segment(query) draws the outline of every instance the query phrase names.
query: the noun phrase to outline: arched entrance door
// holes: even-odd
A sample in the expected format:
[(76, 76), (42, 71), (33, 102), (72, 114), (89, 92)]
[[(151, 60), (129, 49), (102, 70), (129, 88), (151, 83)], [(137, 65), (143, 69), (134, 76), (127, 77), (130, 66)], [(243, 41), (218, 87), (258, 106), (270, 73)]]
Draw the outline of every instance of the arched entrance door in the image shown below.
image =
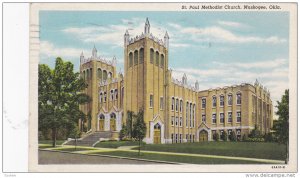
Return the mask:
[(160, 144), (161, 142), (161, 126), (157, 123), (154, 127), (154, 144)]
[(105, 121), (104, 123), (105, 118), (103, 114), (101, 114), (99, 118), (99, 131), (104, 131), (104, 127)]
[(112, 113), (110, 116), (110, 131), (115, 131), (116, 129), (116, 117), (115, 113)]
[(201, 142), (208, 141), (208, 132), (204, 130), (201, 130), (199, 134), (199, 142)]

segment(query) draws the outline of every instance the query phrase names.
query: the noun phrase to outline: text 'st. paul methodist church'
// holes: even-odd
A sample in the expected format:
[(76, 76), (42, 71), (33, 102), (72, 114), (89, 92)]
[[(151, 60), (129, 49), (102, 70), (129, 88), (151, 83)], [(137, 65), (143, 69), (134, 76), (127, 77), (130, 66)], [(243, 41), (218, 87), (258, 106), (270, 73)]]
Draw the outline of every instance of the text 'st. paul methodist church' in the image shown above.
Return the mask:
[(81, 131), (86, 132), (87, 137), (93, 138), (95, 142), (101, 139), (117, 139), (122, 126), (126, 124), (128, 110), (137, 113), (141, 108), (144, 112), (144, 120), (147, 127), (146, 136), (144, 141), (148, 143), (174, 143), (208, 141), (213, 141), (216, 133), (221, 136), (226, 132), (228, 136), (234, 133), (240, 140), (244, 134), (247, 135), (256, 127), (264, 134), (269, 132), (272, 126), (273, 112), (272, 102), (270, 98), (270, 93), (256, 81), (254, 85), (245, 83), (243, 84), (199, 91), (200, 82), (196, 81), (194, 86), (190, 86), (187, 81), (187, 76), (183, 75), (182, 80), (172, 79), (172, 70), (168, 69), (169, 59), (169, 37), (167, 31), (163, 39), (158, 39), (151, 32), (150, 24), (147, 18), (144, 28), (144, 32), (139, 36), (133, 37), (126, 31), (124, 37), (124, 75), (116, 72), (116, 59), (108, 61), (97, 56), (97, 49), (94, 47), (91, 58), (85, 58), (82, 53), (80, 57), (80, 71), (81, 75), (86, 81), (88, 85), (84, 92), (90, 96), (93, 100), (88, 104), (82, 105), (80, 109), (86, 114), (89, 115), (89, 119), (79, 121)]

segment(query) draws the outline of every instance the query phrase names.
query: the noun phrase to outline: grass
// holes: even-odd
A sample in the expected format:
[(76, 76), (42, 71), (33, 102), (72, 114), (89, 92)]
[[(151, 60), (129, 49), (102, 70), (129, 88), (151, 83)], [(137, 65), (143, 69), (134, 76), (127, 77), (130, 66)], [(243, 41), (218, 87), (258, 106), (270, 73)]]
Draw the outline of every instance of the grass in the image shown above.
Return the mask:
[(71, 152), (77, 151), (81, 151), (96, 150), (93, 148), (80, 147), (76, 147), (76, 150), (75, 147), (62, 147), (60, 148), (55, 148), (54, 150), (64, 151)]
[[(139, 142), (137, 141), (103, 141), (105, 142), (100, 142), (95, 145), (95, 147), (110, 148), (117, 148), (121, 146), (138, 146), (139, 144)], [(144, 145), (146, 143), (140, 143)]]
[(284, 145), (280, 145), (276, 143), (254, 142), (205, 142), (201, 143), (190, 143), (168, 144), (155, 144), (143, 146), (141, 149), (145, 150), (154, 151), (185, 153), (203, 154), (228, 156), (241, 157), (258, 158), (265, 159), (284, 160), (286, 154)]
[(174, 155), (157, 154), (153, 153), (143, 153), (139, 156), (137, 152), (123, 151), (109, 151), (107, 152), (93, 152), (93, 154), (104, 155), (119, 156), (124, 157), (135, 158), (153, 160), (162, 161), (175, 162), (179, 163), (200, 164), (265, 164), (261, 162), (252, 161), (240, 160), (223, 159), (219, 158), (212, 158), (196, 157), (192, 156)]

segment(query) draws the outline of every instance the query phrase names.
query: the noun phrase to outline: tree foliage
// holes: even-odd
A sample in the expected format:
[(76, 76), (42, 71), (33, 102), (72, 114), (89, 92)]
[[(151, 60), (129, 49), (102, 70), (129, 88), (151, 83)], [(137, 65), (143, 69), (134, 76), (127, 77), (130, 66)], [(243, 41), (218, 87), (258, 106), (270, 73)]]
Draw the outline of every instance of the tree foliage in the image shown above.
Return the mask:
[(133, 125), (133, 136), (132, 134), (133, 138), (134, 138), (139, 141), (139, 156), (140, 154), (140, 147), (142, 139), (146, 136), (146, 125), (144, 121), (144, 114), (142, 110), (140, 110), (137, 115), (133, 115), (136, 117), (135, 122)]
[(285, 90), (285, 92), (281, 99), (281, 102), (277, 101), (277, 106), (276, 106), (278, 110), (277, 109), (276, 115), (278, 115), (278, 119), (273, 125), (274, 134), (278, 143), (287, 145), (286, 146), (286, 153), (287, 151), (286, 158), (286, 163), (288, 160), (288, 154), (289, 136), (289, 90)]
[(90, 98), (86, 95), (80, 92), (87, 87), (87, 85), (84, 80), (80, 78), (79, 73), (73, 73), (73, 64), (70, 62), (64, 62), (61, 58), (57, 57), (55, 67), (52, 71), (48, 66), (44, 64), (40, 64), (38, 73), (39, 77), (38, 86), (38, 102), (39, 130), (41, 131), (47, 129), (51, 129), (52, 133), (53, 146), (55, 147), (56, 143), (56, 138), (57, 134), (62, 128), (66, 128), (70, 131), (74, 129), (74, 125), (78, 124), (78, 119), (84, 117), (84, 113), (79, 110), (79, 105), (89, 102)]

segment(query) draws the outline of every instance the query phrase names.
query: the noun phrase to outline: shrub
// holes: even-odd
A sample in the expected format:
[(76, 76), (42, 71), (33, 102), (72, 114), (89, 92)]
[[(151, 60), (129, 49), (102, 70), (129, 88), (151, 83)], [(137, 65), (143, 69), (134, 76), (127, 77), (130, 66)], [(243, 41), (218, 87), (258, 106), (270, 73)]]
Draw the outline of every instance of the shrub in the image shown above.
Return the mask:
[(247, 141), (248, 137), (246, 134), (243, 134), (242, 141)]
[(227, 141), (228, 136), (226, 131), (225, 130), (221, 136), (221, 138), (223, 141)]
[(127, 134), (127, 129), (123, 123), (122, 127), (121, 131), (120, 129), (119, 138), (120, 140), (124, 140), (126, 138)]
[(274, 137), (272, 133), (268, 133), (264, 135), (264, 138), (266, 142), (274, 142), (275, 141)]
[(219, 141), (220, 138), (218, 133), (216, 133), (218, 132), (214, 133), (213, 138), (215, 141)]
[(232, 141), (237, 141), (237, 138), (235, 132), (236, 131), (232, 131), (230, 137), (229, 135), (229, 140)]
[(250, 137), (246, 140), (244, 141), (251, 142), (263, 142), (266, 140), (263, 138), (250, 138)]

